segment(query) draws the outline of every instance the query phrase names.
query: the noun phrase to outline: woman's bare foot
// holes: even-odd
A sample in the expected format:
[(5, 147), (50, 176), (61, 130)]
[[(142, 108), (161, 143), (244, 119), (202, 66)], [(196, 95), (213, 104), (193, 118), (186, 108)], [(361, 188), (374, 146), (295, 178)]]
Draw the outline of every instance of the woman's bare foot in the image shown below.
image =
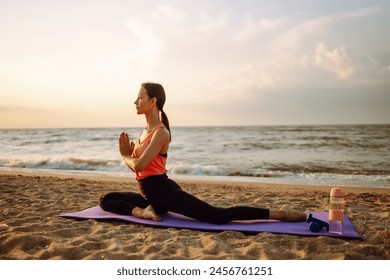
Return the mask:
[(289, 222), (297, 222), (306, 221), (307, 217), (305, 213), (298, 211), (292, 209), (292, 208), (288, 206), (284, 206), (279, 210), (270, 210), (270, 214), (269, 218), (272, 219)]
[(150, 205), (145, 208), (145, 209), (139, 207), (135, 207), (132, 211), (132, 215), (143, 219), (147, 219), (155, 221), (160, 221), (161, 219), (156, 213), (152, 205)]

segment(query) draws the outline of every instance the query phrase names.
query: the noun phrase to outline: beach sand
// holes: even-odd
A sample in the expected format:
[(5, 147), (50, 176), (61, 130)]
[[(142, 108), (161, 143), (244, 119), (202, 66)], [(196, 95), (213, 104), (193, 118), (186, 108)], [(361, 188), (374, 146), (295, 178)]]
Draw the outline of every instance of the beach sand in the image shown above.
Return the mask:
[[(343, 188), (347, 194), (346, 203), (346, 213), (364, 240), (352, 240), (328, 237), (309, 237), (283, 234), (263, 233), (249, 235), (234, 231), (214, 232), (206, 232), (191, 230), (156, 228), (115, 221), (77, 220), (58, 217), (59, 214), (78, 211), (97, 205), (98, 198), (101, 194), (112, 191), (138, 191), (136, 180), (129, 178), (96, 177), (10, 172), (0, 172), (0, 259), (14, 259), (19, 260), (34, 259), (99, 260), (103, 259), (118, 260), (132, 259), (143, 260), (150, 259), (167, 260), (172, 259), (255, 260), (260, 259), (281, 260), (298, 259), (333, 260), (337, 259), (390, 260), (390, 225), (389, 221), (390, 189), (356, 188)], [(183, 189), (216, 206), (251, 205), (276, 209), (287, 204), (298, 210), (307, 211), (327, 211), (331, 186), (327, 187), (282, 185), (259, 183), (239, 183), (188, 181), (178, 181)]]

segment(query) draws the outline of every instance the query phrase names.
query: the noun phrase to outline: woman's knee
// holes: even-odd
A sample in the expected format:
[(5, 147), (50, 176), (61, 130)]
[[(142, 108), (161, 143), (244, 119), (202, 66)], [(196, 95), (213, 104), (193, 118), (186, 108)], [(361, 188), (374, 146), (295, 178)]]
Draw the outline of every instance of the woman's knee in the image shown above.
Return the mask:
[(110, 200), (111, 200), (114, 195), (115, 197), (115, 193), (105, 193), (107, 194), (102, 194), (99, 198), (99, 205), (104, 211), (105, 205), (105, 203)]

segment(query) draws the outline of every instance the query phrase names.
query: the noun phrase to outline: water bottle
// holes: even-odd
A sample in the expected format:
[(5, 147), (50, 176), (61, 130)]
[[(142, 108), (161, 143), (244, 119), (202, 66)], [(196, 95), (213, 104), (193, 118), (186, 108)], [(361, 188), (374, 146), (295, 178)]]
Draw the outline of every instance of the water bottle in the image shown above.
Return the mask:
[(331, 233), (342, 234), (343, 232), (344, 210), (344, 194), (340, 188), (332, 188), (330, 195), (329, 219), (329, 232)]

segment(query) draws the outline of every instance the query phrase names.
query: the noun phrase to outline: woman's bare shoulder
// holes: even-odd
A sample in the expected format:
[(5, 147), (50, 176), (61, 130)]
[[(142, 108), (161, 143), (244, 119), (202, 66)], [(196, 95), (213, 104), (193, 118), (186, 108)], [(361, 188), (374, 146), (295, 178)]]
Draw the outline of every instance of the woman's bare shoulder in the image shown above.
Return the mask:
[(164, 126), (165, 127), (162, 127), (156, 131), (153, 137), (153, 138), (157, 138), (162, 140), (166, 140), (167, 138), (169, 141), (170, 134), (169, 130)]

